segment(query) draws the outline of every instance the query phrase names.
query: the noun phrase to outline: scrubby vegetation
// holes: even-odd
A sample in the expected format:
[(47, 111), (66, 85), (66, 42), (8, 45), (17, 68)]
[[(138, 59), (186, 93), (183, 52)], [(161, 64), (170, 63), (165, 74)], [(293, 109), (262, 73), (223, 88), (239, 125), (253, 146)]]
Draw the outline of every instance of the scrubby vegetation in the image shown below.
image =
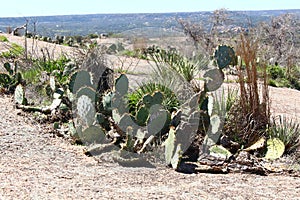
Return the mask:
[[(178, 21), (195, 46), (195, 50), (192, 55), (187, 55), (175, 49), (167, 49), (156, 46), (144, 46), (145, 42), (131, 50), (126, 50), (120, 42), (105, 48), (94, 42), (79, 47), (80, 54), (74, 59), (64, 55), (55, 60), (45, 56), (39, 59), (24, 59), (24, 48), (14, 44), (9, 50), (1, 54), (2, 58), (11, 61), (14, 65), (7, 62), (3, 65), (6, 71), (0, 74), (0, 86), (3, 92), (14, 93), (16, 107), (25, 111), (40, 113), (37, 120), (52, 123), (55, 130), (61, 135), (71, 138), (73, 142), (87, 146), (86, 154), (95, 156), (102, 153), (113, 151), (114, 159), (121, 164), (132, 166), (147, 164), (149, 157), (154, 156), (175, 169), (184, 172), (192, 167), (194, 171), (227, 173), (234, 171), (249, 171), (255, 173), (265, 174), (276, 171), (267, 164), (285, 155), (290, 156), (296, 154), (300, 144), (299, 122), (282, 117), (277, 121), (271, 117), (268, 85), (291, 87), (299, 90), (299, 58), (285, 51), (278, 51), (278, 38), (293, 46), (295, 52), (299, 52), (299, 39), (289, 40), (288, 35), (273, 35), (271, 44), (265, 43), (270, 40), (269, 25), (249, 29), (233, 34), (219, 33), (218, 28), (228, 21), (226, 17), (226, 10), (215, 11), (210, 32), (204, 32), (197, 26), (183, 20)], [(114, 72), (107, 64), (104, 54), (124, 55), (146, 60), (153, 65), (153, 75), (145, 82), (134, 88), (129, 88), (129, 77), (122, 71)], [(239, 91), (221, 88), (230, 69), (237, 76)], [(290, 18), (284, 16), (285, 22), (275, 19), (271, 23), (272, 33), (281, 33)], [(81, 38), (68, 38), (68, 45), (78, 42)], [(271, 58), (276, 60), (276, 66), (268, 62)], [(90, 40), (98, 36), (90, 34)], [(273, 53), (263, 54), (267, 51), (273, 51)], [(300, 37), (296, 33), (293, 37)], [(40, 97), (41, 101), (36, 101)]]

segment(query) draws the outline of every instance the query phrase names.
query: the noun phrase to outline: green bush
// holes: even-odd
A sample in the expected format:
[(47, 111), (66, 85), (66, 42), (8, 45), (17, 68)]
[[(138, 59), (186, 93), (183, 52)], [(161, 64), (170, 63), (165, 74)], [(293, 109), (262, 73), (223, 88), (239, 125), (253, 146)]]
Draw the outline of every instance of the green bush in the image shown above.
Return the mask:
[(29, 70), (23, 71), (23, 75), (24, 79), (30, 82), (34, 83), (38, 81), (38, 78), (42, 71), (43, 72), (44, 71), (55, 76), (60, 83), (65, 81), (68, 77), (63, 74), (67, 64), (70, 60), (64, 56), (63, 56), (56, 60), (50, 60), (46, 61), (40, 60), (35, 60), (32, 67)]
[(287, 70), (287, 69), (280, 66), (268, 66), (267, 68), (267, 72), (269, 76), (269, 84), (270, 86), (279, 87), (286, 87), (293, 88), (299, 90), (300, 90), (300, 68), (296, 66), (293, 67), (292, 66), (288, 73)]
[(7, 37), (0, 35), (0, 42), (9, 42), (9, 39), (8, 41)]
[(92, 33), (88, 35), (88, 38), (93, 39), (100, 37), (97, 35), (99, 34)]
[(25, 51), (25, 49), (21, 46), (15, 43), (12, 43), (10, 48), (9, 51), (5, 52), (2, 52), (1, 57), (8, 58), (17, 58), (23, 55)]
[(121, 55), (131, 57), (142, 59), (146, 60), (147, 58), (147, 56), (142, 53), (140, 52), (142, 51), (136, 51), (125, 49), (127, 50), (123, 50), (121, 53)]
[(267, 68), (267, 72), (269, 75), (271, 79), (283, 78), (284, 77), (286, 72), (285, 68), (279, 67), (281, 66), (278, 66), (274, 65), (276, 66), (271, 65), (273, 66), (268, 66)]

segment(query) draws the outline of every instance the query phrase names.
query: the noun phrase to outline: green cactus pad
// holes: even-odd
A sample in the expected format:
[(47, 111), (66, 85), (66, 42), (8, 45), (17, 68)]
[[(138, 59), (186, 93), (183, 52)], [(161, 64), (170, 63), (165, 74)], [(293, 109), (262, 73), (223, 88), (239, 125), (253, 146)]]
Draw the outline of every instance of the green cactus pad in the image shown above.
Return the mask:
[(126, 113), (124, 114), (123, 114), (118, 125), (119, 125), (120, 129), (124, 132), (126, 132), (128, 127), (133, 127), (131, 128), (135, 129), (136, 125), (134, 121), (132, 120), (132, 116), (130, 114)]
[(175, 131), (174, 129), (170, 129), (168, 136), (169, 137), (165, 140), (164, 144), (165, 148), (165, 161), (167, 165), (170, 165), (172, 160), (174, 150), (175, 146), (175, 139), (176, 141)]
[(150, 116), (148, 120), (147, 129), (149, 134), (152, 135), (158, 134), (160, 132), (166, 128), (170, 124), (171, 120), (171, 115), (167, 110), (163, 109), (162, 110), (162, 106), (155, 104), (157, 105), (152, 106), (150, 110)]
[(8, 63), (4, 63), (4, 67), (7, 71), (9, 74), (10, 75), (12, 76), (14, 72), (13, 69), (12, 69), (10, 64)]
[(164, 97), (164, 96), (161, 92), (157, 91), (153, 94), (153, 101), (152, 105), (157, 104), (162, 104)]
[(137, 124), (141, 126), (145, 126), (149, 116), (149, 109), (148, 109), (144, 106), (142, 107), (137, 111), (136, 118)]
[(206, 90), (210, 92), (213, 91), (214, 91), (220, 88), (224, 81), (224, 74), (222, 70), (215, 68), (217, 69), (211, 69), (207, 71), (204, 75), (205, 81), (206, 79), (205, 84)]
[(283, 142), (278, 138), (271, 138), (267, 140), (267, 151), (265, 157), (267, 159), (274, 160), (280, 158), (283, 154), (285, 150), (285, 146)]
[(91, 125), (93, 126), (90, 126), (86, 129), (84, 130), (80, 136), (81, 141), (87, 144), (98, 143), (96, 144), (102, 143), (105, 139), (105, 134), (102, 128), (99, 126)]
[(76, 113), (81, 123), (83, 123), (83, 125), (87, 125), (88, 126), (92, 125), (95, 119), (95, 114), (96, 114), (94, 102), (87, 96), (86, 95), (82, 95), (77, 99), (76, 106)]
[(228, 45), (220, 45), (220, 47), (219, 45), (215, 51), (214, 56), (215, 60), (216, 59), (219, 69), (222, 69), (226, 67), (232, 63), (234, 63), (234, 62), (236, 58), (235, 53), (232, 47), (226, 46)]
[(96, 92), (92, 87), (88, 87), (86, 86), (81, 88), (80, 88), (76, 94), (76, 98), (78, 99), (79, 98), (83, 95), (88, 96), (94, 103), (96, 99)]
[(147, 95), (144, 95), (142, 100), (145, 106), (149, 108), (152, 106), (150, 105), (154, 105), (152, 103), (153, 101), (153, 97), (149, 94), (145, 94)]
[(74, 93), (76, 93), (80, 88), (85, 87), (93, 87), (93, 83), (91, 74), (87, 71), (83, 70), (82, 71), (78, 71), (72, 74), (71, 79), (70, 77), (69, 89)]
[(116, 80), (115, 87), (116, 92), (120, 95), (123, 96), (128, 93), (129, 83), (127, 76), (125, 74), (121, 74)]
[(14, 94), (15, 103), (19, 104), (20, 105), (25, 105), (27, 101), (26, 100), (25, 95), (25, 91), (23, 86), (19, 84), (16, 88)]
[(178, 144), (176, 148), (175, 152), (171, 160), (171, 165), (173, 169), (177, 169), (179, 166), (182, 156), (183, 153), (181, 148), (181, 144)]

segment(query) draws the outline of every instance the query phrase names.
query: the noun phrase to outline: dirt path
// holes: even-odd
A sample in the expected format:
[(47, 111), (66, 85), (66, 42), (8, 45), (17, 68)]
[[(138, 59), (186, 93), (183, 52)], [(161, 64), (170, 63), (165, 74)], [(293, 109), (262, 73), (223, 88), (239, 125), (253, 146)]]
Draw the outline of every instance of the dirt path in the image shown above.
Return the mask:
[(13, 108), (13, 104), (10, 97), (0, 96), (0, 103), (0, 174), (0, 199), (99, 199), (216, 199), (298, 199), (300, 192), (300, 178), (284, 176), (262, 176), (246, 174), (230, 174), (226, 175), (206, 174), (182, 174), (163, 167), (151, 168), (128, 168), (122, 167), (115, 163), (103, 162), (98, 163), (93, 158), (84, 156), (82, 147), (71, 145), (61, 138), (56, 137), (46, 132), (44, 127), (37, 124), (32, 124), (24, 117), (17, 115), (19, 111)]

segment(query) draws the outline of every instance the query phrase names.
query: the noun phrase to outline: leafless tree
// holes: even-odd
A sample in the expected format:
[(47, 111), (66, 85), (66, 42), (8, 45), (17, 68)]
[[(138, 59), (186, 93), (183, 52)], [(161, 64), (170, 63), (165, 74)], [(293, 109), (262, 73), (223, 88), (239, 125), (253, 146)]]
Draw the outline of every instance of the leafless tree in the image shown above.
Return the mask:
[(257, 34), (261, 37), (262, 43), (262, 49), (264, 49), (264, 55), (266, 59), (275, 61), (280, 64), (288, 67), (288, 68), (294, 65), (299, 65), (300, 53), (299, 55), (300, 39), (300, 23), (299, 18), (291, 14), (285, 14), (271, 19), (270, 23), (261, 23), (257, 30)]
[(178, 22), (181, 26), (185, 34), (191, 38), (197, 48), (210, 55), (212, 54), (214, 49), (220, 41), (221, 40), (219, 36), (219, 28), (227, 24), (230, 20), (228, 13), (226, 9), (218, 9), (220, 10), (215, 10), (209, 21), (210, 21), (210, 29), (206, 30), (203, 25), (204, 24), (198, 23), (192, 23), (186, 20), (180, 19), (177, 20)]

